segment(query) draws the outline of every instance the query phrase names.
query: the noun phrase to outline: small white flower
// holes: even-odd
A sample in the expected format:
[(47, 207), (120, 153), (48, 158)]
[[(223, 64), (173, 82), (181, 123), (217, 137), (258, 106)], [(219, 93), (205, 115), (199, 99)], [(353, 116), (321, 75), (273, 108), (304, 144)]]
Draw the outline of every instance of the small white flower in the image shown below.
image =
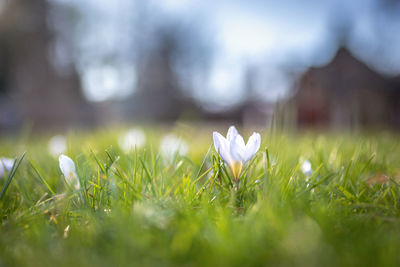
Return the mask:
[(67, 238), (69, 233), (70, 227), (70, 225), (66, 225), (68, 226), (64, 229), (64, 233), (63, 237), (66, 238)]
[(132, 128), (119, 138), (118, 143), (120, 147), (120, 148), (126, 152), (128, 152), (136, 147), (139, 148), (143, 146), (145, 144), (146, 140), (146, 136), (144, 132), (140, 129)]
[(301, 168), (302, 172), (307, 176), (311, 176), (313, 172), (312, 166), (310, 162), (307, 160), (306, 160), (302, 163)]
[(186, 155), (188, 151), (188, 144), (180, 138), (173, 134), (168, 134), (163, 137), (163, 138), (161, 142), (160, 147), (161, 154), (165, 157), (169, 159), (174, 158), (175, 154), (182, 155)]
[(75, 189), (76, 190), (80, 189), (80, 184), (78, 176), (76, 172), (75, 164), (74, 163), (72, 159), (67, 156), (63, 155), (59, 155), (59, 165), (62, 172), (68, 185)]
[(214, 146), (216, 150), (224, 161), (230, 168), (235, 179), (238, 179), (242, 170), (244, 164), (250, 160), (255, 154), (259, 149), (261, 141), (261, 137), (259, 133), (253, 133), (246, 144), (245, 143), (243, 137), (239, 135), (235, 127), (231, 126), (228, 131), (226, 138), (217, 132), (213, 132), (213, 136)]
[[(308, 160), (304, 160), (301, 167), (302, 172), (307, 176), (306, 180), (307, 184), (307, 188), (312, 184), (308, 183), (310, 182), (311, 175), (313, 174), (314, 170), (312, 169), (312, 165)], [(314, 188), (312, 188), (311, 191), (312, 194), (314, 194)], [(319, 179), (317, 176), (317, 180)]]
[(0, 159), (0, 178), (4, 177), (6, 172), (10, 172), (12, 168), (15, 161), (15, 159), (8, 158), (2, 157)]
[(50, 154), (56, 157), (65, 152), (67, 147), (67, 144), (65, 136), (61, 135), (57, 135), (55, 136), (54, 136), (49, 140), (48, 147)]

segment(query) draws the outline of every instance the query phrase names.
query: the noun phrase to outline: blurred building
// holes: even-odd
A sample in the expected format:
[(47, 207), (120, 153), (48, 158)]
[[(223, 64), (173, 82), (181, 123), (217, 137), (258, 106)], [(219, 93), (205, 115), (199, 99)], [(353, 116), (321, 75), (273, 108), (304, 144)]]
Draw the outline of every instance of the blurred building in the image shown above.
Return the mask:
[(336, 55), (328, 65), (321, 67), (313, 67), (307, 70), (302, 76), (296, 85), (294, 97), (291, 101), (295, 106), (297, 113), (297, 120), (299, 127), (315, 126), (320, 127), (349, 128), (400, 127), (400, 77), (388, 77), (381, 75), (353, 56), (347, 49), (342, 47), (338, 50)]

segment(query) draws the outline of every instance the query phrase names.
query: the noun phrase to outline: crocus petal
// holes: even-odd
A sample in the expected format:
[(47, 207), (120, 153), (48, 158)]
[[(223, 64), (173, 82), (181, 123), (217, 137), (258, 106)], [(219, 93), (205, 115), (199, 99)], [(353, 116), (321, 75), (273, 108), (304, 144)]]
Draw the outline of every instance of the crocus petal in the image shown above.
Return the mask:
[(14, 163), (15, 160), (14, 159), (6, 158), (2, 157), (1, 159), (0, 157), (0, 177), (4, 177), (6, 172), (10, 172)]
[(244, 151), (246, 148), (245, 142), (243, 138), (239, 133), (238, 135), (236, 135), (234, 139), (236, 144), (240, 146)]
[(246, 162), (250, 160), (260, 148), (261, 138), (260, 134), (256, 133), (253, 133), (251, 137), (249, 139), (246, 146), (245, 151), (246, 149), (245, 155), (244, 162)]
[(230, 143), (238, 134), (238, 132), (236, 128), (234, 127), (236, 126), (230, 126), (230, 129), (229, 127), (227, 134), (227, 138), (226, 138)]
[(229, 142), (221, 134), (217, 132), (213, 132), (213, 137), (214, 145), (215, 149), (224, 161), (225, 163), (230, 164), (232, 161), (229, 149)]
[(246, 151), (243, 138), (239, 135), (238, 135), (234, 137), (234, 138), (230, 143), (230, 153), (233, 161), (236, 162), (244, 162), (246, 154)]
[(63, 155), (60, 155), (59, 160), (59, 165), (62, 172), (65, 178), (67, 183), (72, 187), (74, 187), (77, 191), (80, 187), (80, 183), (78, 177), (76, 173), (75, 165), (72, 159), (67, 156)]
[(8, 172), (11, 171), (12, 167), (13, 167), (15, 160), (16, 159), (6, 158), (2, 157), (4, 158), (0, 158), (0, 164), (3, 165)]
[(75, 165), (72, 159), (67, 156), (62, 154), (59, 158), (59, 162), (60, 168), (63, 173), (63, 174), (71, 172), (76, 172)]
[(242, 170), (243, 166), (242, 162), (234, 162), (233, 164), (229, 166), (236, 181), (239, 178)]
[(307, 160), (305, 160), (302, 164), (301, 169), (303, 173), (307, 176), (311, 176), (313, 171), (311, 163)]

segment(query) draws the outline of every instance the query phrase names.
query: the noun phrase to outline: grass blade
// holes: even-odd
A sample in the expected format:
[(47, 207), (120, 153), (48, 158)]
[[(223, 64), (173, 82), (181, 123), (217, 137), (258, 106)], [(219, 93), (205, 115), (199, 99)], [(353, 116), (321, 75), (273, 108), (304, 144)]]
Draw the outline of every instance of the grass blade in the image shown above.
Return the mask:
[(16, 172), (20, 164), (25, 156), (26, 152), (24, 152), (21, 156), (20, 158), (19, 158), (15, 161), (4, 185), (0, 193), (0, 200), (2, 200)]

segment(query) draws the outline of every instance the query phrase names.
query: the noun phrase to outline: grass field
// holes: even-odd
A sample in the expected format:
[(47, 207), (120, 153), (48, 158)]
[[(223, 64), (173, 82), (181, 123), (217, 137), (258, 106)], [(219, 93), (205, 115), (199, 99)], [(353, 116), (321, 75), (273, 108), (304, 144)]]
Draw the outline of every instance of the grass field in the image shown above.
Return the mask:
[[(0, 203), (1, 222), (0, 231), (0, 266), (265, 266), (400, 266), (400, 143), (397, 135), (384, 133), (365, 135), (303, 133), (295, 135), (281, 134), (269, 131), (261, 132), (262, 144), (258, 153), (245, 167), (237, 186), (233, 183), (229, 172), (212, 146), (212, 128), (199, 131), (196, 127), (180, 126), (171, 130), (188, 143), (187, 154), (169, 157), (158, 152), (161, 137), (171, 131), (163, 128), (145, 127), (147, 140), (145, 146), (127, 152), (118, 147), (118, 139), (123, 130), (104, 130), (91, 133), (68, 133), (66, 154), (74, 160), (81, 185), (80, 191), (68, 187), (59, 168), (58, 158), (51, 155), (47, 149), (48, 136), (24, 135), (2, 138), (0, 144), (0, 156), (20, 158), (26, 152), (17, 169), (0, 181), (3, 188)], [(313, 169), (311, 176), (302, 172), (301, 165), (306, 160), (310, 161)], [(220, 128), (220, 133), (225, 134), (227, 128)], [(246, 141), (251, 132), (243, 133)], [(6, 191), (7, 180), (10, 184)]]

